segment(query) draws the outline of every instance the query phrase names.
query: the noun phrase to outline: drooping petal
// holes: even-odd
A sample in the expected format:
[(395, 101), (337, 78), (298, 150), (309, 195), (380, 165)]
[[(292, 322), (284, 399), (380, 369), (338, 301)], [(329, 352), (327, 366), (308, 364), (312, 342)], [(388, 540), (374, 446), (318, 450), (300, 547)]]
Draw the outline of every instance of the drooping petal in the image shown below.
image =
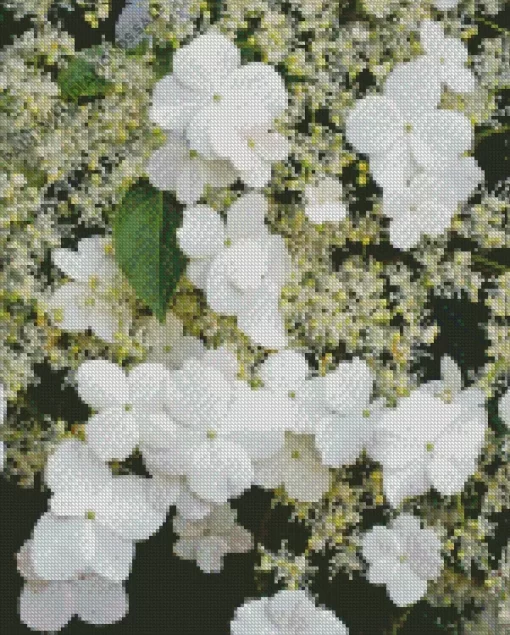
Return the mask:
[(74, 590), (71, 583), (61, 582), (51, 582), (47, 583), (25, 583), (19, 601), (19, 611), (20, 619), (31, 631), (59, 631), (70, 621), (75, 613), (75, 601)]
[(75, 578), (89, 567), (96, 547), (93, 521), (88, 521), (83, 518), (61, 518), (47, 512), (39, 520), (34, 529), (31, 550), (32, 560), (36, 574), (46, 580), (67, 580)]
[(95, 549), (91, 566), (98, 575), (114, 582), (121, 582), (129, 577), (135, 549), (133, 544), (130, 540), (125, 540), (118, 535), (107, 528), (102, 526), (94, 521), (89, 521), (94, 523), (95, 527)]
[(408, 606), (417, 602), (426, 594), (427, 588), (427, 581), (418, 578), (407, 563), (403, 563), (399, 565), (392, 578), (386, 582), (389, 596), (394, 603), (400, 607)]
[(128, 601), (126, 593), (122, 584), (100, 579), (99, 577), (87, 580), (81, 580), (74, 583), (76, 586), (76, 614), (84, 621), (93, 625), (100, 625), (113, 624), (123, 619), (128, 611)]

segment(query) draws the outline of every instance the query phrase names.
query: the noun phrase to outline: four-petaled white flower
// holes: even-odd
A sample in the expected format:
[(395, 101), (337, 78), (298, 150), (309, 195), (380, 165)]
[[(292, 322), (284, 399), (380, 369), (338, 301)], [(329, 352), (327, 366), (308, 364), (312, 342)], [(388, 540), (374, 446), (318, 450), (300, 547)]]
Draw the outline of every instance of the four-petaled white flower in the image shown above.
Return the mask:
[(443, 560), (441, 554), (441, 542), (432, 528), (422, 529), (418, 518), (409, 514), (402, 514), (395, 519), (390, 527), (376, 526), (364, 535), (362, 541), (362, 555), (369, 564), (368, 579), (372, 584), (385, 584), (390, 598), (397, 606), (402, 607), (416, 603), (426, 594), (428, 581), (437, 579), (443, 567)]
[(225, 224), (220, 215), (208, 206), (200, 205), (185, 210), (183, 224), (177, 232), (180, 247), (191, 260), (186, 273), (194, 284), (205, 291), (209, 306), (216, 312), (237, 317), (238, 327), (256, 343), (267, 348), (281, 349), (286, 343), (286, 334), (278, 306), (281, 287), (288, 276), (290, 268), (290, 258), (282, 236), (270, 234), (265, 222), (267, 200), (260, 193), (250, 193), (240, 197), (228, 210)]
[(332, 611), (316, 605), (307, 593), (302, 590), (281, 590), (273, 596), (248, 601), (236, 609), (235, 616), (231, 623), (231, 635), (260, 635), (264, 634), (273, 635), (347, 635), (348, 630)]
[(462, 157), (446, 164), (439, 170), (424, 171), (411, 178), (409, 183), (398, 189), (386, 188), (383, 193), (383, 208), (385, 215), (392, 219), (390, 226), (390, 236), (392, 244), (401, 249), (407, 249), (415, 245), (422, 234), (434, 236), (444, 231), (449, 225), (460, 203), (464, 203), (483, 179), (483, 172), (472, 157)]
[[(440, 93), (440, 84), (426, 81), (434, 76), (433, 67), (421, 64), (419, 60), (397, 66), (387, 78), (383, 95), (371, 95), (359, 101), (347, 117), (346, 126), (347, 139), (359, 152), (369, 155), (371, 171), (376, 181), (381, 187), (401, 190), (420, 169), (440, 170), (442, 165), (446, 165), (471, 148), (473, 135), (471, 121), (464, 115), (456, 111), (436, 109)], [(414, 87), (415, 95), (409, 93)]]
[(315, 377), (307, 381), (298, 396), (298, 400), (308, 413), (303, 422), (309, 432), (314, 434), (316, 445), (321, 455), (324, 466), (337, 467), (355, 462), (362, 450), (368, 446), (371, 441), (373, 427), (372, 418), (372, 408), (370, 402), (374, 381), (374, 377), (367, 364), (358, 358), (354, 360), (340, 363), (335, 370), (320, 377)]
[(104, 579), (96, 575), (81, 575), (75, 579), (58, 581), (45, 581), (35, 573), (31, 559), (32, 542), (28, 540), (18, 554), (18, 569), (26, 581), (19, 600), (20, 619), (32, 631), (58, 631), (65, 627), (75, 615), (88, 624), (97, 625), (113, 624), (123, 619), (128, 611), (128, 599), (123, 584)]
[(206, 356), (201, 360), (187, 360), (182, 369), (174, 372), (168, 385), (166, 409), (170, 415), (152, 423), (142, 445), (142, 454), (148, 458), (148, 464), (160, 472), (175, 476), (185, 476), (190, 489), (198, 496), (206, 501), (222, 503), (248, 489), (253, 483), (253, 460), (265, 457), (278, 451), (283, 444), (283, 420), (278, 420), (278, 399), (261, 391), (252, 391), (245, 382), (236, 379), (228, 363), (228, 359), (220, 349), (221, 366), (214, 363), (218, 354)]
[(179, 369), (187, 358), (199, 359), (204, 355), (206, 348), (199, 338), (183, 335), (183, 323), (173, 313), (168, 312), (163, 323), (153, 316), (145, 324), (143, 331), (143, 344), (147, 351), (146, 362), (154, 364), (162, 364), (170, 369)]
[(109, 343), (115, 343), (115, 334), (123, 331), (123, 316), (114, 298), (114, 289), (118, 282), (120, 273), (112, 255), (109, 241), (101, 237), (90, 237), (79, 241), (77, 250), (61, 248), (53, 250), (52, 257), (54, 263), (71, 281), (63, 284), (52, 293), (48, 300), (48, 310), (54, 322), (63, 330), (73, 332), (81, 332), (89, 329), (99, 338)]
[(289, 153), (289, 143), (285, 137), (272, 129), (275, 118), (281, 115), (287, 107), (288, 97), (283, 81), (277, 72), (270, 65), (254, 62), (241, 66), (240, 50), (225, 36), (214, 29), (179, 49), (173, 59), (173, 72), (159, 81), (155, 88), (150, 115), (153, 122), (165, 130), (169, 130), (181, 135), (190, 143), (191, 149), (199, 153), (204, 160), (228, 160), (237, 170), (247, 185), (258, 187), (266, 185), (271, 176), (271, 162), (285, 159)]
[(140, 442), (155, 420), (166, 415), (163, 410), (166, 385), (170, 377), (170, 371), (161, 364), (146, 363), (136, 366), (127, 375), (122, 368), (106, 360), (90, 360), (81, 364), (76, 375), (78, 393), (81, 399), (97, 412), (87, 422), (86, 431), (88, 444), (94, 453), (103, 460), (117, 459), (122, 460), (128, 457)]
[(236, 513), (228, 505), (214, 506), (209, 515), (201, 520), (190, 520), (178, 515), (173, 520), (173, 530), (179, 537), (174, 548), (174, 553), (183, 559), (196, 561), (198, 567), (205, 573), (216, 573), (222, 570), (224, 556), (229, 553), (243, 553), (251, 550), (253, 546), (252, 534), (236, 523)]
[(471, 70), (465, 66), (468, 59), (468, 51), (464, 44), (457, 38), (445, 36), (443, 28), (440, 23), (429, 20), (422, 20), (420, 27), (420, 39), (426, 54), (418, 59), (422, 63), (431, 66), (436, 75), (436, 80), (445, 85), (454, 92), (473, 92), (476, 85), (475, 78)]
[(177, 199), (183, 204), (195, 204), (203, 194), (206, 185), (213, 187), (226, 187), (232, 184), (237, 178), (237, 174), (229, 162), (221, 159), (206, 160), (195, 150), (191, 150), (186, 139), (170, 132), (165, 144), (153, 153), (147, 166), (147, 174), (152, 185), (158, 189), (175, 191)]
[(283, 485), (290, 498), (303, 502), (317, 502), (330, 487), (330, 476), (329, 469), (323, 465), (320, 455), (315, 446), (313, 435), (295, 434), (286, 432), (284, 446), (274, 455), (255, 462), (255, 475), (254, 480), (256, 484), (265, 488), (275, 489)]
[[(431, 486), (444, 496), (462, 492), (466, 480), (476, 471), (477, 460), (483, 446), (487, 424), (483, 392), (473, 387), (454, 394), (446, 378), (443, 383), (437, 382), (425, 384), (400, 401), (396, 408), (385, 412), (376, 426), (375, 440), (370, 452), (371, 456), (382, 464), (385, 494), (392, 505), (397, 507), (404, 498), (425, 493)], [(451, 364), (451, 360), (443, 364), (443, 369), (447, 369)]]
[(341, 183), (331, 177), (326, 177), (318, 183), (314, 185), (310, 184), (305, 187), (305, 214), (312, 223), (319, 224), (326, 222), (333, 222), (337, 223), (343, 220), (347, 217), (348, 211), (347, 207), (343, 201), (343, 189)]
[(46, 580), (69, 580), (83, 574), (93, 573), (113, 581), (122, 581), (128, 577), (134, 552), (133, 541), (146, 540), (157, 531), (167, 515), (149, 504), (148, 494), (149, 482), (136, 476), (125, 476), (113, 477), (109, 468), (93, 455), (85, 444), (73, 439), (61, 443), (55, 453), (49, 457), (45, 473), (45, 479), (53, 494), (50, 500), (50, 510), (41, 517), (34, 529), (31, 550), (32, 562), (36, 575)]

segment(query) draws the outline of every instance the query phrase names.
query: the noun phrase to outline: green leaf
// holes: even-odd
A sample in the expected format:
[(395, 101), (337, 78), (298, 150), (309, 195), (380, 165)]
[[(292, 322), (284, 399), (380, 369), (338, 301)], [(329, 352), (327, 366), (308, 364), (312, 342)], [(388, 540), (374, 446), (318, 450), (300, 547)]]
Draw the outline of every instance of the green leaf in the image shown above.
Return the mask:
[(101, 97), (105, 95), (109, 82), (97, 74), (93, 63), (81, 57), (76, 57), (71, 60), (68, 66), (59, 73), (57, 80), (60, 88), (62, 98), (67, 100), (74, 101), (81, 97), (88, 97), (90, 98)]
[(177, 244), (176, 231), (182, 221), (181, 208), (176, 205), (165, 205), (163, 194), (145, 181), (140, 181), (127, 192), (116, 213), (113, 238), (117, 262), (136, 292), (138, 297), (146, 303), (160, 321), (164, 321), (169, 300), (183, 272), (186, 262), (186, 258), (179, 249)]

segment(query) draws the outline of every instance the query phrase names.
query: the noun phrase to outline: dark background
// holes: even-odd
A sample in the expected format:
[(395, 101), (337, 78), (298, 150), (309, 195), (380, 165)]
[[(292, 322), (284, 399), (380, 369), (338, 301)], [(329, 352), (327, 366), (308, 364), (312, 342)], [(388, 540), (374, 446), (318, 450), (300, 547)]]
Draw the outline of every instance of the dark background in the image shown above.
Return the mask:
[[(169, 521), (160, 532), (150, 540), (138, 545), (132, 575), (126, 584), (130, 607), (128, 617), (114, 626), (94, 627), (74, 620), (62, 633), (91, 635), (98, 632), (115, 635), (134, 633), (145, 635), (173, 634), (180, 635), (227, 635), (234, 610), (248, 598), (272, 592), (276, 588), (266, 579), (262, 591), (258, 590), (253, 570), (257, 557), (255, 553), (227, 556), (223, 573), (204, 575), (193, 562), (186, 562), (171, 555), (175, 538)], [(19, 622), (17, 607), (22, 581), (16, 570), (15, 554), (30, 535), (34, 525), (46, 508), (47, 496), (40, 487), (33, 490), (24, 489), (0, 476), (0, 635), (20, 635), (31, 632)], [(358, 576), (351, 580), (342, 574), (329, 581), (323, 565), (314, 586), (322, 602), (334, 610), (350, 629), (351, 635), (380, 635), (391, 632), (392, 624), (404, 615), (405, 610), (397, 609), (387, 598), (385, 588), (372, 586)], [(440, 355), (447, 352), (460, 364), (464, 372), (475, 371), (485, 362), (486, 341), (479, 325), (488, 319), (485, 307), (462, 300), (431, 299), (442, 332), (434, 346), (432, 362), (426, 372), (429, 378), (438, 377)], [(254, 489), (235, 503), (241, 523), (253, 532), (256, 540), (276, 552), (283, 538), (289, 539), (289, 547), (299, 553), (306, 544), (306, 530), (288, 522), (289, 510), (281, 507), (271, 511), (269, 493)], [(398, 632), (404, 634), (463, 633), (455, 609), (435, 609), (421, 602), (414, 606)], [(83, 408), (72, 392), (60, 393), (60, 379), (41, 367), (41, 384), (31, 392), (31, 397), (44, 413), (60, 416)], [(493, 185), (510, 174), (509, 135), (499, 135), (482, 141), (477, 147), (476, 156), (486, 175), (488, 184)], [(114, 0), (112, 16), (97, 29), (89, 28), (78, 11), (71, 17), (63, 15), (63, 25), (75, 36), (78, 49), (101, 43), (102, 39), (113, 41), (115, 22), (125, 0)], [(15, 22), (0, 0), (0, 46), (7, 44), (30, 24), (27, 20)], [(510, 268), (510, 249), (491, 254), (500, 263)], [(508, 8), (493, 19), (502, 27), (510, 25)], [(498, 34), (492, 27), (482, 27), (481, 36), (488, 37)], [(451, 249), (472, 247), (452, 237)], [(501, 98), (508, 102), (508, 91), (502, 91)]]

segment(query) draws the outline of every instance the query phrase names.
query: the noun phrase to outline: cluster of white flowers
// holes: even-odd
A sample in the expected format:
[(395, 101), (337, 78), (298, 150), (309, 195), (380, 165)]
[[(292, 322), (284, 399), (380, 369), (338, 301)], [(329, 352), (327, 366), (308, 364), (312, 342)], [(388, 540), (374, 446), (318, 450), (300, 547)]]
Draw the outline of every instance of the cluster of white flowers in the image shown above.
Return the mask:
[[(353, 96), (329, 93), (324, 71), (317, 72), (317, 95), (306, 96), (308, 80), (285, 86), (284, 77), (300, 76), (300, 64), (321, 67), (320, 32), (307, 50), (285, 50), (291, 36), (286, 33), (261, 60), (278, 59), (280, 72), (266, 62), (243, 62), (233, 35), (246, 14), (260, 16), (268, 43), (276, 36), (273, 28), (304, 33), (309, 20), (317, 26), (322, 10), (327, 31), (333, 11), (327, 2), (291, 1), (304, 26), (298, 27), (272, 3), (239, 1), (220, 28), (209, 26), (174, 52), (171, 73), (156, 83), (149, 106), (147, 80), (140, 90), (147, 99), (128, 100), (138, 78), (115, 83), (113, 67), (106, 62), (102, 73), (112, 86), (108, 104), (124, 103), (124, 110), (104, 109), (115, 148), (137, 127), (125, 113), (143, 113), (166, 134), (164, 145), (156, 150), (136, 132), (128, 150), (116, 153), (116, 183), (99, 187), (103, 150), (78, 147), (68, 152), (62, 130), (73, 116), (84, 127), (99, 118), (91, 103), (73, 109), (40, 144), (41, 170), (51, 183), (86, 157), (94, 186), (76, 194), (73, 203), (95, 211), (86, 214), (88, 221), (111, 199), (144, 169), (153, 187), (174, 193), (185, 209), (175, 240), (189, 263), (164, 324), (124, 301), (126, 282), (107, 236), (82, 238), (75, 248), (54, 248), (65, 232), (47, 241), (55, 271), (67, 278), (37, 297), (51, 333), (91, 333), (104, 344), (115, 345), (141, 337), (143, 353), (137, 358), (95, 348), (80, 365), (68, 363), (78, 396), (92, 411), (86, 424), (61, 435), (47, 462), (43, 478), (51, 494), (48, 507), (18, 555), (18, 568), (26, 583), (20, 599), (20, 618), (32, 631), (60, 630), (75, 616), (93, 625), (121, 621), (128, 609), (124, 583), (130, 575), (136, 544), (157, 533), (174, 507), (175, 556), (195, 562), (206, 575), (220, 572), (229, 553), (247, 553), (255, 547), (251, 533), (239, 524), (231, 503), (254, 486), (275, 491), (305, 517), (308, 511), (332, 510), (335, 500), (355, 498), (340, 477), (363, 463), (373, 487), (365, 492), (387, 511), (388, 522), (357, 533), (350, 558), (372, 584), (386, 585), (389, 598), (399, 608), (417, 603), (441, 577), (450, 548), (447, 524), (424, 512), (430, 490), (442, 497), (464, 494), (479, 468), (482, 451), (492, 440), (482, 383), (466, 386), (457, 363), (445, 354), (441, 361), (441, 379), (420, 384), (411, 371), (414, 341), (428, 347), (438, 331), (435, 324), (420, 329), (429, 287), (444, 285), (437, 253), (416, 253), (420, 266), (431, 268), (416, 284), (402, 263), (384, 266), (369, 257), (350, 256), (334, 271), (332, 248), (348, 249), (349, 240), (373, 247), (382, 225), (377, 205), (370, 219), (346, 230), (352, 194), (340, 181), (343, 168), (356, 160), (341, 149), (342, 135), (315, 151), (328, 157), (328, 169), (304, 163), (295, 175), (299, 203), (279, 206), (271, 196), (294, 183), (278, 177), (310, 152), (299, 147), (291, 110), (310, 97), (314, 116), (329, 103), (334, 127), (345, 121), (345, 139), (357, 151), (368, 156), (372, 176), (382, 191), (382, 211), (390, 220), (390, 241), (401, 250), (417, 246), (422, 235), (440, 235), (485, 175), (471, 155), (474, 122), (450, 105), (478, 90), (465, 45), (416, 9), (422, 55), (392, 67), (378, 63), (373, 75), (384, 78), (383, 94), (363, 96), (348, 113)], [(347, 628), (333, 612), (316, 603), (299, 573), (275, 596), (248, 601), (237, 609), (230, 626), (232, 635), (347, 634)], [(191, 22), (198, 3), (130, 0), (117, 23), (116, 41), (126, 49), (158, 37), (159, 18), (171, 9), (174, 21)], [(326, 535), (313, 535), (309, 544), (334, 544), (338, 527), (359, 522), (362, 504), (354, 512), (320, 517)], [(50, 76), (39, 74), (35, 94), (44, 94), (33, 116), (39, 120), (53, 111), (60, 90)], [(394, 331), (385, 343), (382, 330), (358, 344), (374, 323), (389, 325), (397, 317), (412, 323), (408, 340)], [(456, 291), (482, 279), (470, 269), (471, 259), (454, 252), (451, 268), (471, 273), (466, 283), (455, 270), (451, 275)], [(180, 319), (195, 300), (207, 306), (209, 328), (196, 328)], [(10, 202), (27, 179), (6, 175), (1, 197), (9, 199), (9, 223), (17, 215)], [(142, 459), (147, 476), (119, 475), (118, 464), (135, 456)], [(510, 428), (510, 389), (498, 401), (500, 419)], [(13, 390), (0, 382), (0, 426)], [(505, 304), (496, 293), (491, 306), (495, 317), (508, 317)], [(322, 133), (315, 118), (306, 135), (311, 146)], [(391, 351), (394, 374), (391, 384), (381, 352)], [(353, 41), (371, 41), (359, 23), (353, 29)], [(457, 6), (456, 0), (437, 0), (433, 5), (444, 12)], [(294, 570), (304, 569), (309, 551), (293, 561)], [(338, 67), (338, 75), (357, 75), (360, 67)], [(367, 163), (361, 161), (358, 185), (366, 185)], [(292, 282), (303, 287), (302, 306), (293, 295)], [(292, 332), (285, 318), (291, 315), (304, 322)], [(306, 266), (307, 242), (314, 241), (314, 256)], [(326, 290), (321, 307), (314, 284)], [(337, 324), (356, 321), (339, 336)], [(4, 445), (0, 444), (0, 467), (4, 468)], [(237, 327), (221, 331), (222, 320)], [(284, 314), (284, 298), (293, 309)]]
[(383, 211), (391, 219), (390, 236), (394, 246), (406, 249), (416, 244), (422, 234), (437, 235), (447, 227), (459, 204), (467, 200), (475, 187), (481, 182), (483, 175), (474, 158), (465, 155), (471, 148), (473, 136), (471, 121), (462, 113), (438, 108), (443, 87), (462, 93), (473, 91), (475, 86), (474, 75), (466, 67), (467, 51), (464, 45), (453, 37), (445, 37), (443, 27), (437, 22), (426, 20), (420, 26), (420, 36), (424, 54), (411, 61), (397, 65), (386, 78), (383, 95), (370, 95), (359, 101), (349, 114), (346, 123), (346, 138), (356, 150), (369, 156), (372, 175), (383, 191)]

